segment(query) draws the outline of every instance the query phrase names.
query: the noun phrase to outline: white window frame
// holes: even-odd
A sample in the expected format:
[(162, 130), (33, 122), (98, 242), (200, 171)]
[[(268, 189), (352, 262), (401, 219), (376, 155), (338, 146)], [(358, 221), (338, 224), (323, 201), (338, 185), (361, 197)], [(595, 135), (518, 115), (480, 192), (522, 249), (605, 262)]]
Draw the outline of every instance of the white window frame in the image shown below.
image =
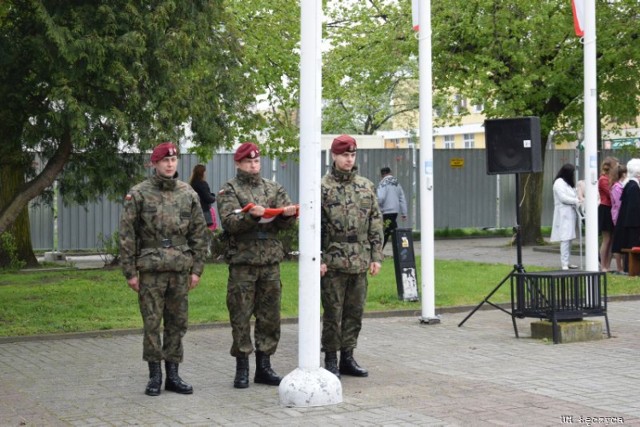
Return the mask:
[(447, 149), (454, 149), (455, 147), (455, 135), (444, 135), (444, 148)]
[(473, 107), (473, 112), (476, 113), (482, 113), (484, 110), (484, 105), (482, 104), (474, 104)]
[(475, 135), (472, 133), (465, 133), (464, 135), (463, 133), (464, 148), (467, 149), (471, 149), (475, 148)]

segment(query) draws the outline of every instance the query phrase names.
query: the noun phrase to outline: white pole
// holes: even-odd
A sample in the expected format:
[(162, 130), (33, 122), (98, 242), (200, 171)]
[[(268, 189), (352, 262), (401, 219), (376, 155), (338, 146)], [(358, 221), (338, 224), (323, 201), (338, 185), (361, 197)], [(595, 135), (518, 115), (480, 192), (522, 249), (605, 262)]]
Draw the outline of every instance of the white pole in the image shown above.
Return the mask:
[(421, 233), (420, 231), (421, 250), (422, 314), (419, 320), (423, 323), (432, 324), (441, 322), (435, 314), (435, 286), (434, 249), (433, 172), (433, 154), (432, 137), (433, 133), (432, 116), (432, 61), (431, 38), (431, 26), (430, 17), (431, 13), (430, 0), (421, 0), (419, 4), (419, 94), (420, 114), (419, 118), (420, 134), (420, 161), (419, 172)]
[(342, 390), (340, 380), (334, 375), (320, 367), (320, 227), (321, 131), (321, 37), (322, 13), (321, 0), (301, 0), (301, 7), (300, 141), (300, 169), (299, 180), (300, 184), (299, 197), (300, 208), (299, 231), (299, 331), (298, 368), (284, 377), (279, 387), (280, 402), (286, 406), (305, 407), (331, 405), (342, 402)]
[(596, 0), (585, 0), (584, 47), (584, 147), (585, 160), (584, 164), (585, 178), (585, 223), (586, 271), (598, 271), (598, 252), (599, 248), (598, 239), (597, 184), (599, 167), (597, 157), (597, 129), (598, 119), (597, 114), (596, 47)]

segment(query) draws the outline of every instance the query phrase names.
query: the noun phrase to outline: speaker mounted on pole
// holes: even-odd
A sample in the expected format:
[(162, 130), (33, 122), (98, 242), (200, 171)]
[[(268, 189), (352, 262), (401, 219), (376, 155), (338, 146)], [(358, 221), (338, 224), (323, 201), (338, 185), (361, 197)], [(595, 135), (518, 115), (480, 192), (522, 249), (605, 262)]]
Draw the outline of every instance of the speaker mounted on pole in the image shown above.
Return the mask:
[(528, 117), (501, 119), (489, 119), (484, 121), (487, 168), (487, 174), (491, 175), (500, 174), (510, 174), (540, 172), (544, 169), (542, 163), (540, 124), (539, 117), (532, 116)]

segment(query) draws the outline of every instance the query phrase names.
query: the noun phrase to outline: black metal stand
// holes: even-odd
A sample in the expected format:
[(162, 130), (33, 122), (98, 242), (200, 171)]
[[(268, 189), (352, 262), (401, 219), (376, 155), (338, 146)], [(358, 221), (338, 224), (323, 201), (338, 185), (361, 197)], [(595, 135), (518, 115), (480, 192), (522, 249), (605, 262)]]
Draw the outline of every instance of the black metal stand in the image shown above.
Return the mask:
[(517, 329), (515, 323), (515, 318), (511, 312), (491, 302), (490, 299), (500, 288), (503, 284), (511, 279), (514, 274), (519, 273), (526, 273), (522, 263), (522, 247), (520, 229), (520, 210), (519, 206), (520, 198), (520, 183), (519, 174), (515, 173), (515, 180), (516, 220), (516, 224), (513, 229), (516, 235), (517, 261), (510, 273), (506, 276), (496, 286), (466, 317), (458, 324), (459, 327), (463, 326), (466, 321), (486, 303), (502, 311), (512, 317), (512, 321), (514, 324), (514, 329), (516, 332), (516, 337), (518, 337)]

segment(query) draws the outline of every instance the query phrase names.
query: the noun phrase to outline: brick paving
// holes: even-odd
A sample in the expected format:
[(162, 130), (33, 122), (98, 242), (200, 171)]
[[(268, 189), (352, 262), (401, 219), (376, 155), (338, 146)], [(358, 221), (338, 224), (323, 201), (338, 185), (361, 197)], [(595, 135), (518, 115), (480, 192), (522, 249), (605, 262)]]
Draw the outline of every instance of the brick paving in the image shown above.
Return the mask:
[[(626, 425), (640, 425), (639, 319), (640, 301), (610, 302), (610, 319), (613, 337), (597, 341), (556, 345), (528, 338), (528, 319), (518, 320), (522, 337), (515, 339), (510, 317), (497, 310), (480, 310), (461, 327), (457, 326), (467, 312), (441, 313), (442, 321), (439, 325), (422, 325), (415, 316), (366, 318), (356, 357), (370, 372), (369, 378), (343, 377), (343, 404), (313, 408), (287, 408), (280, 405), (277, 387), (252, 384), (246, 391), (232, 388), (234, 360), (227, 353), (232, 340), (227, 326), (194, 329), (185, 336), (186, 358), (180, 372), (194, 387), (195, 393), (189, 397), (168, 392), (152, 398), (143, 394), (147, 373), (145, 364), (140, 360), (141, 338), (140, 334), (84, 336), (76, 338), (10, 342), (0, 342), (0, 424), (8, 426), (122, 426), (126, 425), (197, 426), (229, 425), (238, 426), (499, 426), (504, 425), (549, 426), (562, 424), (562, 417), (572, 417), (576, 425), (582, 417), (621, 417)], [(283, 375), (297, 367), (297, 324), (284, 324), (280, 348), (273, 360), (275, 369)]]

